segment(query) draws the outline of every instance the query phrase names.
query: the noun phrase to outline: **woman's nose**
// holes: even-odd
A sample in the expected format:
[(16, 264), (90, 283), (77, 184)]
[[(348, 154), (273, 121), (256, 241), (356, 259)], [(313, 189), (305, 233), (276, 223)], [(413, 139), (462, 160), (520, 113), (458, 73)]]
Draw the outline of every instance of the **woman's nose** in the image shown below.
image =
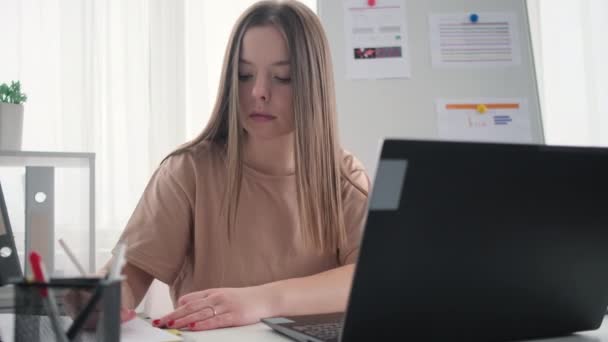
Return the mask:
[(259, 99), (265, 102), (270, 100), (270, 90), (268, 84), (268, 83), (263, 77), (259, 77), (258, 79), (257, 77), (254, 86), (252, 90), (252, 94), (254, 98)]

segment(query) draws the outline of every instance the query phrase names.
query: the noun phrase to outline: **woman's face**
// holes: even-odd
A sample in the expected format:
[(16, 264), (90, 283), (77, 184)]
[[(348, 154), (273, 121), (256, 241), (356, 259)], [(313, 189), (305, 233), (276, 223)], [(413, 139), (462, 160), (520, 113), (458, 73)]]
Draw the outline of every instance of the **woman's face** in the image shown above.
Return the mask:
[(240, 120), (246, 131), (255, 138), (270, 139), (292, 133), (294, 129), (294, 119), (290, 63), (286, 41), (280, 31), (271, 25), (249, 28), (243, 37), (240, 54), (238, 71), (239, 77), (239, 92)]

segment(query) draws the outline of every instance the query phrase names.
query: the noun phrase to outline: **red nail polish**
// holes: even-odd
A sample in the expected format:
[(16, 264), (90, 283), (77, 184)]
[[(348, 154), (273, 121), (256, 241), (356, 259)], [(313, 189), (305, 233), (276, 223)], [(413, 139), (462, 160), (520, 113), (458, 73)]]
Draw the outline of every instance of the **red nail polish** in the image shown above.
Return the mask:
[(194, 322), (193, 322), (189, 324), (189, 328), (191, 329), (195, 327), (196, 323)]
[(158, 326), (160, 323), (160, 319), (157, 319), (153, 321), (153, 325), (156, 326)]
[(167, 325), (170, 327), (171, 325), (172, 327), (175, 322), (174, 320), (170, 320), (172, 321), (169, 321)]

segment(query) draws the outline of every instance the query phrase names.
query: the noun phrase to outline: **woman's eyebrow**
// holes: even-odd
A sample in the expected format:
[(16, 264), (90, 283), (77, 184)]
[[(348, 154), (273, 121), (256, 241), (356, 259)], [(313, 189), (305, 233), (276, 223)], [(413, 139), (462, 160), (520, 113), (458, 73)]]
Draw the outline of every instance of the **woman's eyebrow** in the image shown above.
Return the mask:
[[(281, 66), (290, 65), (290, 62), (287, 60), (280, 60), (282, 61), (278, 61), (271, 64), (271, 66)], [(247, 64), (250, 65), (255, 64), (245, 59), (241, 59), (243, 58), (239, 59), (239, 63)]]

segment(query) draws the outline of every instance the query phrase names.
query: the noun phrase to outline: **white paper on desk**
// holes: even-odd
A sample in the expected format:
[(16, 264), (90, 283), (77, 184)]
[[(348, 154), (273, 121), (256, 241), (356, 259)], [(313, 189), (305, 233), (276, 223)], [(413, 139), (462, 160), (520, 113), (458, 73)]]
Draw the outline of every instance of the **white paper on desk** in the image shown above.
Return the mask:
[[(167, 332), (161, 329), (153, 327), (141, 318), (136, 318), (132, 320), (121, 324), (121, 342), (138, 342), (142, 341), (149, 342), (165, 342), (182, 341), (182, 338)], [(0, 338), (4, 341), (13, 341), (14, 329), (14, 314), (0, 314)], [(89, 336), (85, 333), (80, 335), (81, 339), (85, 341), (93, 341), (97, 339), (93, 336)], [(70, 324), (66, 324), (66, 331), (69, 325)]]
[[(519, 98), (475, 98), (477, 99), (453, 100), (440, 99), (436, 101), (439, 137), (448, 140), (498, 142), (532, 143), (532, 134), (527, 100)], [(481, 114), (477, 109), (479, 105), (483, 105), (487, 108), (487, 112)]]
[(435, 14), (431, 14), (429, 21), (430, 25), (432, 64), (435, 67), (466, 68), (493, 67), (504, 67), (520, 65), (521, 61), (521, 52), (517, 14), (509, 12), (502, 13), (496, 12), (475, 13), (478, 17), (478, 21), (474, 24), (470, 19), (471, 13)]
[(409, 78), (411, 73), (408, 49), (408, 40), (405, 4), (405, 0), (377, 0), (375, 6), (369, 6), (365, 0), (344, 0), (344, 7), (345, 51), (348, 79)]
[(161, 329), (152, 326), (144, 320), (138, 317), (137, 317), (129, 321), (121, 324), (121, 342), (139, 341), (152, 342), (161, 342), (182, 341), (182, 338)]

